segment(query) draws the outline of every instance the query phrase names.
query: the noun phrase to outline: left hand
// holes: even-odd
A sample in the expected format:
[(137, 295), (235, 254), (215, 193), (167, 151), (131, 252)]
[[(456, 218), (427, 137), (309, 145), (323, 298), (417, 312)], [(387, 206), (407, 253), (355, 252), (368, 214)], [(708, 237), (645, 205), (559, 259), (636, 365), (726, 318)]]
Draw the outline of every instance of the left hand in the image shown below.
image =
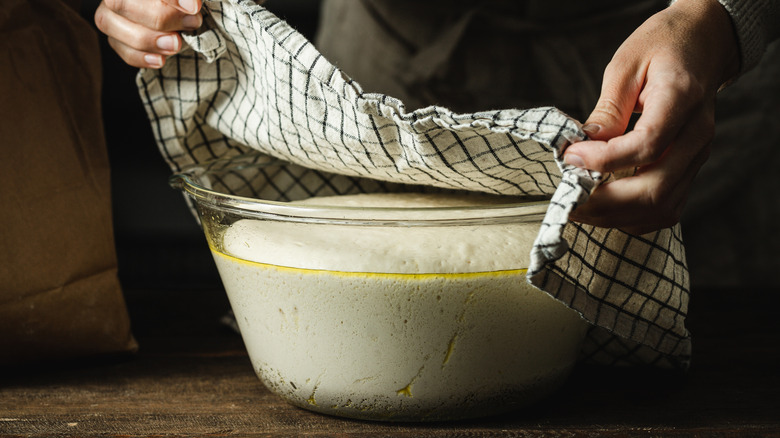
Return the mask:
[[(680, 218), (692, 181), (708, 157), (710, 144), (714, 136), (714, 113), (716, 93), (723, 84), (736, 76), (739, 70), (739, 52), (736, 35), (727, 12), (716, 0), (680, 0), (649, 18), (620, 46), (605, 71), (599, 101), (583, 128), (590, 139), (570, 145), (563, 155), (567, 163), (593, 170), (608, 172), (637, 169), (633, 175), (603, 184), (594, 191), (588, 201), (575, 209), (571, 216), (573, 220), (603, 227), (620, 228), (632, 234), (642, 234), (674, 225)], [(632, 112), (641, 113), (633, 129), (625, 134)]]
[(203, 19), (199, 12), (202, 5), (202, 0), (102, 0), (97, 9), (94, 18), (97, 28), (106, 35), (109, 45), (129, 65), (140, 68), (161, 68), (168, 57), (177, 53), (183, 46), (179, 31), (194, 30), (201, 26)]

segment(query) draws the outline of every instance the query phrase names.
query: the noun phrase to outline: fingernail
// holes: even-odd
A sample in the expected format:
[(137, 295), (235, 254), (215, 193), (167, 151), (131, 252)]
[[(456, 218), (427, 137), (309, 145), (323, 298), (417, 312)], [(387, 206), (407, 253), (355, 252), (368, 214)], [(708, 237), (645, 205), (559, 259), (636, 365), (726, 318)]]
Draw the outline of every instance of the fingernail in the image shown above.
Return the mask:
[(165, 35), (160, 37), (156, 40), (156, 44), (159, 49), (172, 52), (177, 52), (179, 49), (179, 42), (178, 38), (172, 35)]
[(179, 6), (184, 10), (192, 14), (198, 13), (197, 12), (197, 5), (196, 0), (179, 0)]
[(151, 67), (155, 68), (159, 68), (163, 66), (163, 63), (162, 56), (153, 54), (145, 54), (144, 57), (145, 62)]
[(588, 124), (583, 125), (581, 129), (590, 137), (596, 136), (601, 129), (601, 126), (594, 124), (590, 123)]
[(582, 158), (579, 156), (572, 154), (564, 154), (564, 162), (567, 164), (574, 166), (578, 168), (585, 168), (585, 164)]
[(202, 23), (202, 18), (200, 14), (196, 14), (192, 15), (188, 15), (182, 19), (182, 24), (183, 28), (190, 30), (196, 29), (200, 27)]

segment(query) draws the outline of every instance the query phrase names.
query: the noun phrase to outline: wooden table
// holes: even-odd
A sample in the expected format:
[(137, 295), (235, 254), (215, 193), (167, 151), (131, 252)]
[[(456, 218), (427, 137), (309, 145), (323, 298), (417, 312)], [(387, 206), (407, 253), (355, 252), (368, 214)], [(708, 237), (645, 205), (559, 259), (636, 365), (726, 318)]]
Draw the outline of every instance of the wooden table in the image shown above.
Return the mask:
[(620, 369), (580, 366), (564, 388), (553, 398), (521, 412), (473, 421), (429, 424), (378, 423), (341, 419), (309, 412), (287, 405), (264, 388), (254, 374), (239, 337), (218, 321), (228, 305), (220, 290), (169, 290), (133, 289), (125, 290), (140, 350), (134, 358), (73, 363), (0, 371), (0, 436), (275, 436), (520, 436), (524, 437), (577, 436), (621, 437), (627, 436), (780, 437), (780, 379), (777, 372), (780, 361), (780, 295), (777, 290), (694, 290), (688, 326), (694, 334), (694, 359), (691, 371), (685, 376), (648, 369)]

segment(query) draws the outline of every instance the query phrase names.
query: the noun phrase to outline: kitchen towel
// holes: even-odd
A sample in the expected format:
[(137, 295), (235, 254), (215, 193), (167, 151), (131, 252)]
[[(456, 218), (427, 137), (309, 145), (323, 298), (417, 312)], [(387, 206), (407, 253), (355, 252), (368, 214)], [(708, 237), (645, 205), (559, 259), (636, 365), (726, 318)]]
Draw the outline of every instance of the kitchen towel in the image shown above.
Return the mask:
[[(402, 102), (388, 95), (362, 92), (361, 86), (323, 57), (303, 35), (252, 0), (204, 1), (204, 25), (197, 33), (185, 36), (187, 47), (160, 70), (142, 70), (136, 80), (162, 154), (175, 172), (187, 165), (241, 154), (253, 149), (289, 162), (292, 171), (272, 177), (282, 199), (295, 189), (315, 196), (325, 189), (343, 192), (366, 186), (359, 181), (379, 181), (530, 197), (551, 197), (550, 206), (532, 251), (528, 281), (574, 309), (595, 326), (583, 351), (586, 360), (614, 364), (643, 363), (685, 369), (689, 364), (691, 342), (685, 323), (689, 292), (689, 280), (679, 225), (642, 236), (632, 236), (616, 229), (601, 229), (568, 221), (569, 211), (582, 202), (602, 179), (600, 174), (564, 165), (560, 159), (566, 146), (585, 137), (578, 122), (555, 108), (505, 109), (460, 115), (437, 105), (407, 112)], [(335, 181), (355, 181), (341, 190)]]

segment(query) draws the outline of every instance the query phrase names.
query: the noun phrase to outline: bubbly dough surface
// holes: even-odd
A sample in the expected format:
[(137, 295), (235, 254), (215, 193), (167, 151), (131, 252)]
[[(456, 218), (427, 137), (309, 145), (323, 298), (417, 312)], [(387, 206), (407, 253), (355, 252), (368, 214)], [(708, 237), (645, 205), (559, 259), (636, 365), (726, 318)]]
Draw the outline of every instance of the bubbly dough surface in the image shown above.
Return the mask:
[[(485, 272), (528, 268), (530, 248), (539, 230), (539, 224), (534, 222), (459, 226), (440, 226), (406, 227), (318, 224), (243, 219), (234, 224), (224, 233), (223, 250), (232, 256), (251, 261), (289, 267), (338, 271), (386, 273), (432, 273)], [(449, 196), (410, 193), (406, 194), (369, 194), (314, 198), (297, 203), (303, 205), (419, 208), (424, 207), (453, 207), (496, 204), (500, 201), (495, 196)]]

